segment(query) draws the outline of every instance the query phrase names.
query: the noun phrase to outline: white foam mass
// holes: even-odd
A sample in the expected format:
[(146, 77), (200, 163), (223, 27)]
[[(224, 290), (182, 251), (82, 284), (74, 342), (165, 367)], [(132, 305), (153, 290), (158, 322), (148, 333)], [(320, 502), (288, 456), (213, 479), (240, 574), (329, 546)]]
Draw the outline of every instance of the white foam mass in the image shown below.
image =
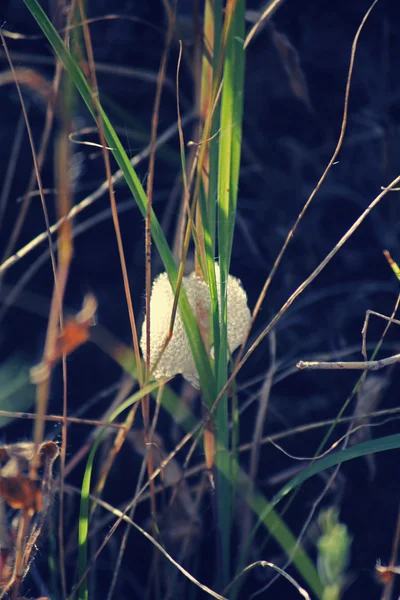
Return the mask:
[[(162, 273), (153, 281), (150, 303), (150, 338), (151, 342), (150, 355), (150, 363), (151, 371), (156, 364), (152, 377), (156, 380), (165, 377), (171, 377), (176, 374), (180, 374), (197, 388), (199, 384), (199, 378), (181, 316), (178, 308), (175, 319), (172, 337), (157, 364), (157, 362), (168, 334), (173, 304), (174, 294), (167, 273)], [(227, 283), (227, 331), (228, 345), (231, 353), (241, 345), (250, 322), (251, 317), (247, 302), (247, 296), (238, 278), (229, 275)], [(189, 303), (202, 331), (211, 332), (212, 328), (211, 309), (211, 299), (208, 285), (193, 272), (189, 276), (183, 277), (182, 284), (187, 294)], [(146, 356), (146, 325), (147, 319), (145, 318), (143, 325), (140, 345), (143, 355)], [(215, 271), (218, 296), (220, 296), (220, 271), (219, 266), (216, 262)], [(212, 345), (209, 343), (208, 350), (212, 356)], [(212, 334), (207, 338), (212, 341)]]

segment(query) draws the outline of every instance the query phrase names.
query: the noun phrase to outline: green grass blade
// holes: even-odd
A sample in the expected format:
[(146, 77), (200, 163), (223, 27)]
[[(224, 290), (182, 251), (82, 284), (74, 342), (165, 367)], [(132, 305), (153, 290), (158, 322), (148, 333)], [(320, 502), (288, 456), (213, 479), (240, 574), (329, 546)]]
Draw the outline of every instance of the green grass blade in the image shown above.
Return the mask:
[[(89, 498), (94, 459), (99, 446), (106, 430), (106, 426), (104, 426), (94, 443), (90, 452), (87, 462), (82, 484), (78, 536), (79, 547), (78, 558), (78, 580), (82, 577), (87, 567), (88, 559), (88, 544), (89, 522)], [(159, 383), (155, 382), (146, 386), (123, 402), (112, 414), (108, 420), (107, 425), (113, 422), (119, 414), (150, 393), (159, 387)], [(85, 578), (79, 589), (79, 600), (88, 600), (88, 594), (87, 579)]]
[(221, 272), (221, 279), (226, 278), (229, 272), (236, 214), (241, 150), (244, 86), (244, 66), (245, 62), (243, 46), (244, 30), (244, 0), (238, 0), (234, 12), (227, 44), (223, 75), (223, 86), (221, 104), (221, 111), (219, 145), (218, 213), (218, 247)]
[[(229, 274), (237, 200), (238, 183), (240, 164), (243, 105), (244, 55), (243, 45), (244, 31), (244, 0), (238, 0), (234, 9), (227, 38), (223, 74), (223, 84), (221, 101), (218, 170), (218, 249), (220, 272), (219, 321), (220, 331), (216, 370), (218, 390), (222, 389), (227, 379), (227, 358), (229, 354), (227, 335), (227, 282)], [(230, 579), (229, 569), (231, 538), (230, 534), (233, 511), (231, 492), (231, 481), (232, 475), (230, 471), (231, 459), (229, 452), (229, 429), (228, 398), (226, 393), (220, 400), (216, 413), (216, 426), (217, 436), (216, 441), (217, 491), (222, 544), (223, 568), (222, 578), (225, 584)], [(229, 469), (229, 478), (224, 474)]]
[(306, 469), (297, 475), (286, 484), (274, 497), (271, 502), (271, 506), (276, 506), (285, 496), (298, 487), (304, 482), (313, 476), (329, 468), (360, 457), (376, 453), (400, 448), (400, 434), (393, 434), (385, 437), (367, 441), (353, 446), (344, 450), (332, 453), (325, 457), (317, 460)]

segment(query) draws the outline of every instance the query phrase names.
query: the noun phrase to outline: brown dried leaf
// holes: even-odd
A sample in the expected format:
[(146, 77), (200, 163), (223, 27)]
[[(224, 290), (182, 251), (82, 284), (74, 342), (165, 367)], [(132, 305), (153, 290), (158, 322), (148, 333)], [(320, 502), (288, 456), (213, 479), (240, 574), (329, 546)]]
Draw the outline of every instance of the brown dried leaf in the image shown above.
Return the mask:
[(26, 510), (33, 514), (43, 511), (43, 493), (50, 493), (52, 481), (52, 467), (59, 454), (59, 448), (53, 441), (43, 442), (39, 448), (40, 462), (40, 467), (43, 471), (41, 484), (30, 479), (28, 475), (35, 448), (34, 443), (26, 442), (4, 446), (0, 448), (0, 494), (8, 505), (17, 510)]
[(51, 367), (61, 359), (64, 354), (69, 355), (80, 346), (87, 342), (89, 338), (89, 331), (95, 322), (95, 315), (97, 308), (97, 301), (93, 295), (87, 295), (84, 300), (82, 309), (75, 317), (69, 318), (65, 322), (63, 330), (59, 335), (56, 341), (54, 352), (52, 356), (48, 358)]
[(41, 492), (38, 488), (37, 483), (20, 474), (14, 477), (0, 477), (0, 494), (10, 507), (17, 510), (25, 510), (34, 513), (42, 511), (42, 496)]

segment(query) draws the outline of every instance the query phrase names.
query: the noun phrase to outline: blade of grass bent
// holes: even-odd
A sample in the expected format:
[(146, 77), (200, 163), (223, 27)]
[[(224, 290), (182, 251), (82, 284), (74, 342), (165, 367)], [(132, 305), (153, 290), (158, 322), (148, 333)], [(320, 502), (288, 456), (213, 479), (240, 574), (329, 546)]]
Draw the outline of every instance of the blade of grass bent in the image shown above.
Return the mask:
[[(44, 11), (36, 0), (23, 0), (39, 25), (73, 81), (93, 118), (96, 117), (91, 90), (81, 70), (60, 37)], [(206, 351), (197, 323), (190, 306), (184, 289), (182, 287), (179, 298), (179, 307), (193, 356), (206, 398), (211, 404), (215, 397), (215, 388), (214, 377), (208, 353)], [(127, 183), (144, 218), (147, 210), (146, 195), (138, 177), (130, 162), (122, 145), (104, 110), (100, 106), (100, 111), (106, 139), (120, 168), (123, 172)], [(151, 211), (151, 229), (152, 237), (161, 257), (171, 282), (172, 288), (176, 290), (178, 271), (172, 254), (154, 211)]]
[(375, 453), (392, 450), (400, 448), (400, 434), (394, 434), (388, 436), (367, 441), (337, 452), (331, 454), (312, 463), (309, 467), (292, 478), (273, 498), (270, 503), (271, 508), (276, 506), (283, 498), (313, 476), (330, 468), (351, 460)]

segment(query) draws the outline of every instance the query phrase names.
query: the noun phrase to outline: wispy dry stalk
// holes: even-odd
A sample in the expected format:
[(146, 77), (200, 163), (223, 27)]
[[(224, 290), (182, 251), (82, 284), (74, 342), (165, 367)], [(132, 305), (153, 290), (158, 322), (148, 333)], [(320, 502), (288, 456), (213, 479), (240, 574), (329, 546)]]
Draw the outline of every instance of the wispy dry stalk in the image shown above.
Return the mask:
[[(151, 249), (152, 245), (151, 228), (151, 219), (153, 198), (155, 167), (155, 156), (160, 107), (167, 65), (170, 49), (175, 31), (177, 2), (178, 1), (174, 0), (171, 7), (168, 2), (164, 3), (168, 19), (168, 26), (164, 50), (159, 68), (156, 92), (152, 114), (150, 143), (149, 164), (147, 184), (147, 204), (145, 234), (145, 271), (146, 311), (146, 354), (145, 358), (146, 382), (150, 376), (150, 362), (151, 340), (150, 332), (151, 322), (150, 302), (151, 298), (152, 273), (151, 266)], [(141, 401), (142, 412), (146, 443), (150, 442), (149, 434), (150, 422), (150, 398), (147, 394)], [(150, 447), (147, 459), (148, 473), (150, 480), (153, 472), (153, 453)], [(155, 495), (151, 492), (151, 506), (153, 518), (156, 519), (156, 512)], [(151, 484), (151, 491), (154, 487), (153, 482)]]
[(368, 361), (346, 361), (348, 362), (340, 361), (336, 362), (320, 361), (299, 361), (296, 367), (300, 370), (352, 370), (375, 371), (400, 362), (400, 353), (383, 359)]
[[(55, 101), (58, 95), (61, 81), (62, 69), (61, 61), (56, 61), (56, 68), (52, 86), (52, 90), (51, 100), (47, 102), (45, 122), (39, 146), (39, 151), (37, 157), (37, 167), (40, 173), (42, 167), (48, 146), (50, 136), (54, 121), (55, 113)], [(1, 260), (1, 264), (5, 263), (13, 252), (22, 228), (28, 213), (32, 197), (31, 193), (37, 180), (36, 170), (33, 166), (29, 181), (23, 200), (19, 215)], [(0, 273), (0, 286), (3, 279), (3, 270)]]

